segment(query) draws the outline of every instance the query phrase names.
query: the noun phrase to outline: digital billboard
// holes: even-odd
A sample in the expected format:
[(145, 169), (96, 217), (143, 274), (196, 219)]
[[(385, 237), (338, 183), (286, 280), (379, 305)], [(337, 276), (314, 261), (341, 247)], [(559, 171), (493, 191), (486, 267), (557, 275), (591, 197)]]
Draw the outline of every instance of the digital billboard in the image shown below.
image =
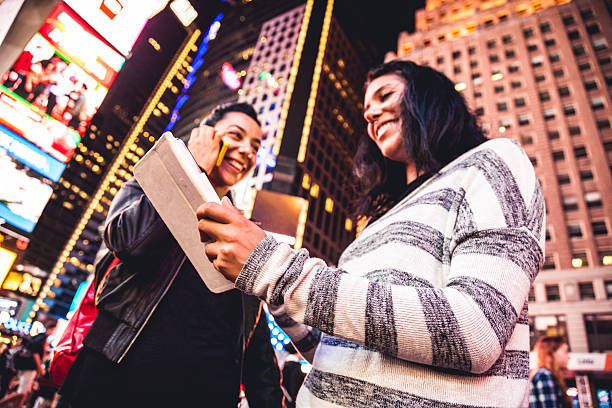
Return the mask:
[(52, 184), (58, 181), (67, 164), (71, 159), (93, 116), (97, 110), (126, 59), (110, 45), (66, 4), (60, 3), (51, 13), (8, 71), (0, 79), (0, 171), (4, 179), (0, 186), (0, 217), (9, 224), (25, 232), (32, 231), (52, 192)]

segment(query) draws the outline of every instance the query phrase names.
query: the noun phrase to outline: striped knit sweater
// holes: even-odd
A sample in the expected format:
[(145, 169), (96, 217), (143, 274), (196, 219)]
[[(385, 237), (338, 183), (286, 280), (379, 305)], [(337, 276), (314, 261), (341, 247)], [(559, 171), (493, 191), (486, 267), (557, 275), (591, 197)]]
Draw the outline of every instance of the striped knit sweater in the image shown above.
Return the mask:
[(486, 142), (451, 162), (377, 220), (366, 227), (342, 254), (337, 268), (326, 265), (322, 260), (310, 257), (305, 249), (297, 251), (268, 237), (262, 240), (250, 256), (239, 275), (236, 286), (265, 300), (275, 311), (277, 321), (304, 355), (311, 355), (314, 350), (313, 367), (298, 395), (298, 407), (519, 407), (528, 404), (528, 379), (529, 337), (527, 303), (529, 287), (543, 264), (545, 205), (533, 167), (519, 144), (508, 139), (494, 139)]

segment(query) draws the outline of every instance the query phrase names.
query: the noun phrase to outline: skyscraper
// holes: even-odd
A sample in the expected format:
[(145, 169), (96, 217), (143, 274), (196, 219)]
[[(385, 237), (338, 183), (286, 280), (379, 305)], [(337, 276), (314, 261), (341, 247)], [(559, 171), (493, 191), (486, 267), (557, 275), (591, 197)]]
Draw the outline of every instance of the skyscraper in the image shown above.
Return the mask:
[(410, 60), (436, 68), (453, 80), (480, 120), (489, 137), (511, 137), (521, 142), (534, 166), (545, 196), (547, 211), (546, 254), (544, 268), (536, 280), (530, 298), (532, 340), (544, 333), (567, 335), (572, 351), (602, 351), (612, 349), (609, 333), (612, 328), (612, 172), (612, 109), (610, 91), (612, 84), (612, 62), (609, 44), (612, 33), (610, 14), (602, 0), (536, 0), (529, 2), (510, 0), (427, 0), (426, 8), (416, 13), (416, 32), (399, 34), (397, 53), (385, 57)]

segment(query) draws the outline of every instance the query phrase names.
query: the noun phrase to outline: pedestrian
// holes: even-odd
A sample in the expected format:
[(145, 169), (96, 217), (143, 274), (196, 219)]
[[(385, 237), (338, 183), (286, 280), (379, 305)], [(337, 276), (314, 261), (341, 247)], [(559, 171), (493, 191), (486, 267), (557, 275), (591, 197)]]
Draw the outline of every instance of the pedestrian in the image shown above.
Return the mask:
[[(259, 299), (245, 295), (234, 289), (216, 295), (208, 289), (134, 178), (122, 185), (112, 204), (105, 224), (104, 243), (121, 261), (97, 287), (97, 317), (83, 342), (84, 346), (71, 368), (60, 392), (73, 408), (86, 407), (164, 407), (168, 406), (237, 407), (242, 383), (250, 407), (280, 407), (282, 403), (279, 370), (275, 360), (266, 319)], [(229, 189), (252, 172), (263, 133), (254, 110), (249, 104), (237, 103), (216, 108), (203, 124), (192, 131), (188, 146), (197, 163), (207, 175), (219, 196), (229, 195)], [(218, 167), (216, 163), (219, 156), (221, 141), (227, 144), (226, 154)]]
[(323, 260), (310, 257), (306, 249), (297, 250), (280, 243), (249, 221), (224, 198), (221, 205), (207, 202), (198, 208), (199, 228), (206, 252), (216, 268), (245, 293), (254, 294), (270, 304), (279, 324), (306, 358), (314, 353), (313, 365), (297, 397), (297, 407), (447, 406), (460, 407), (525, 407), (529, 395), (527, 295), (532, 282), (543, 264), (545, 204), (530, 160), (517, 142), (507, 139), (487, 140), (453, 83), (436, 70), (407, 61), (392, 61), (370, 70), (366, 84), (363, 113), (368, 127), (354, 160), (354, 170), (357, 180), (357, 213), (367, 220), (367, 225), (341, 255), (337, 267), (328, 266)]
[(531, 381), (531, 390), (529, 404), (529, 408), (571, 408), (572, 404), (566, 392), (567, 390), (562, 371), (567, 368), (567, 364), (569, 359), (568, 345), (564, 337), (558, 336), (542, 336), (537, 341), (534, 347), (533, 351), (536, 361), (536, 368), (532, 370)]

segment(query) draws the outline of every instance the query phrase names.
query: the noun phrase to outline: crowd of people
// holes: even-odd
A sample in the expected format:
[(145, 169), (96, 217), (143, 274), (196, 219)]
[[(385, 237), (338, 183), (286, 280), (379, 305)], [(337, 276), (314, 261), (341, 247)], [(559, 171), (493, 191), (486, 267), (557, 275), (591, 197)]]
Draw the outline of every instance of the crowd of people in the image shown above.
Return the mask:
[[(96, 268), (96, 318), (59, 392), (66, 407), (198, 406), (235, 407), (243, 394), (251, 407), (328, 407), (413, 406), (561, 407), (567, 401), (561, 369), (568, 345), (562, 341), (541, 339), (536, 347), (539, 368), (529, 376), (527, 295), (530, 287), (543, 264), (545, 203), (532, 164), (518, 143), (509, 139), (487, 139), (454, 83), (436, 70), (407, 61), (392, 61), (373, 68), (367, 76), (363, 114), (367, 125), (354, 160), (354, 213), (368, 222), (334, 266), (311, 256), (306, 248), (297, 250), (277, 241), (233, 206), (230, 190), (253, 170), (263, 134), (255, 110), (245, 102), (219, 106), (192, 132), (186, 146), (219, 195), (223, 204), (205, 203), (197, 209), (198, 229), (208, 257), (218, 271), (235, 284), (235, 289), (214, 294), (205, 285), (134, 177), (124, 184), (112, 202), (103, 232), (108, 259), (119, 258), (117, 266)], [(313, 367), (303, 383), (282, 378), (263, 312), (264, 302), (299, 353)], [(283, 358), (287, 376), (296, 375), (295, 358)], [(228, 146), (224, 156), (220, 157), (221, 144)], [(52, 70), (62, 69), (58, 60)]]

